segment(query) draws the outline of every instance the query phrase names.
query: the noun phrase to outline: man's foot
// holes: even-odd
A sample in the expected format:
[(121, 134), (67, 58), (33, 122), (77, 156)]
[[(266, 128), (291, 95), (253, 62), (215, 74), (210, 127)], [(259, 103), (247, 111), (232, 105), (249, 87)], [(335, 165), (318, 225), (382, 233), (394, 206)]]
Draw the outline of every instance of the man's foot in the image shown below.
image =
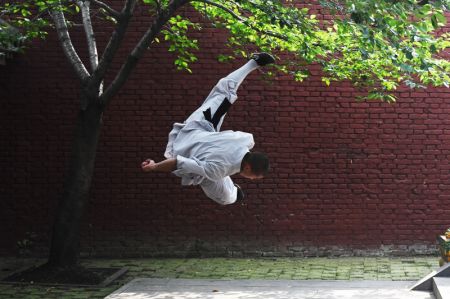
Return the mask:
[(264, 66), (275, 62), (275, 58), (271, 55), (267, 53), (263, 52), (261, 53), (256, 53), (252, 54), (250, 58), (256, 61), (259, 66)]

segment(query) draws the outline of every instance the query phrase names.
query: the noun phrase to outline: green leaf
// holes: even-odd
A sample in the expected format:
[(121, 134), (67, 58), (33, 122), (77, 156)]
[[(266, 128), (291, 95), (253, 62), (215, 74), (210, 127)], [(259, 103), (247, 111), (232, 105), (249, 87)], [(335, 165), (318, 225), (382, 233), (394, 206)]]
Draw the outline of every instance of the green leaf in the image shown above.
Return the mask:
[(447, 22), (447, 19), (444, 14), (443, 14), (439, 12), (438, 11), (435, 15), (436, 18), (439, 25), (440, 26), (445, 26)]
[(396, 97), (395, 97), (391, 94), (386, 94), (384, 95), (383, 96), (383, 101), (390, 103), (395, 103), (396, 101)]
[(436, 29), (439, 27), (438, 22), (436, 15), (432, 15), (431, 20), (432, 26)]

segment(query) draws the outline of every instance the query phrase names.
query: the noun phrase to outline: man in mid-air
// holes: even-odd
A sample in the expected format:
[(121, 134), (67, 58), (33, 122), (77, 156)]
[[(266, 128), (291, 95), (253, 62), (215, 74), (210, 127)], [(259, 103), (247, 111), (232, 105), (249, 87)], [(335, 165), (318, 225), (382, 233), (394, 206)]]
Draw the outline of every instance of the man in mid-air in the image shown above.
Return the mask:
[(175, 123), (170, 133), (165, 153), (166, 160), (159, 162), (147, 159), (140, 165), (144, 172), (171, 172), (182, 178), (182, 185), (199, 185), (207, 196), (221, 205), (231, 204), (244, 198), (244, 193), (240, 187), (231, 180), (230, 176), (238, 173), (242, 176), (249, 179), (262, 179), (269, 170), (269, 161), (266, 155), (262, 153), (249, 151), (255, 146), (252, 134), (239, 131), (219, 131), (228, 110), (237, 99), (237, 91), (240, 85), (248, 74), (261, 67), (274, 62), (274, 58), (269, 53), (257, 53), (252, 55), (250, 60), (244, 65), (220, 80), (212, 90), (202, 105), (187, 118), (184, 123)]

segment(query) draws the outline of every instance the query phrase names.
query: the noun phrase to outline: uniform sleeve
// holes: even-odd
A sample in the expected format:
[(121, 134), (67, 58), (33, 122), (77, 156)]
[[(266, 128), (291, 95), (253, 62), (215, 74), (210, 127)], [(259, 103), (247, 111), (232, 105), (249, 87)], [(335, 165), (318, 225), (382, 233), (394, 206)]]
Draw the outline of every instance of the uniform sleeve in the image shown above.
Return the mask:
[(174, 157), (174, 148), (173, 150), (174, 143), (174, 139), (175, 141), (180, 131), (185, 125), (184, 123), (174, 123), (173, 127), (169, 134), (168, 139), (168, 143), (164, 154), (165, 158), (169, 159)]
[(226, 175), (226, 171), (225, 166), (219, 163), (212, 161), (201, 161), (195, 158), (188, 158), (178, 155), (177, 156), (177, 169), (173, 173), (178, 176), (182, 176), (190, 174), (201, 176), (209, 180), (213, 181), (217, 181), (223, 179)]

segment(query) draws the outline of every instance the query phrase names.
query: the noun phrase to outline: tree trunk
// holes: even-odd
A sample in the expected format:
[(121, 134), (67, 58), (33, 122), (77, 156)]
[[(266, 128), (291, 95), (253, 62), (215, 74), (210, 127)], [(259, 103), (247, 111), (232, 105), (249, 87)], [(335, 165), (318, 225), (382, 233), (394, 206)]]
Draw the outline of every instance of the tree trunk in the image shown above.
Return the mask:
[(89, 104), (85, 110), (80, 110), (77, 121), (68, 170), (66, 174), (63, 195), (59, 203), (53, 229), (48, 265), (52, 267), (73, 267), (78, 264), (79, 254), (80, 230), (81, 222), (86, 203), (87, 203), (89, 191), (91, 184), (98, 141), (101, 128), (102, 107), (98, 105), (96, 100), (90, 99)]

